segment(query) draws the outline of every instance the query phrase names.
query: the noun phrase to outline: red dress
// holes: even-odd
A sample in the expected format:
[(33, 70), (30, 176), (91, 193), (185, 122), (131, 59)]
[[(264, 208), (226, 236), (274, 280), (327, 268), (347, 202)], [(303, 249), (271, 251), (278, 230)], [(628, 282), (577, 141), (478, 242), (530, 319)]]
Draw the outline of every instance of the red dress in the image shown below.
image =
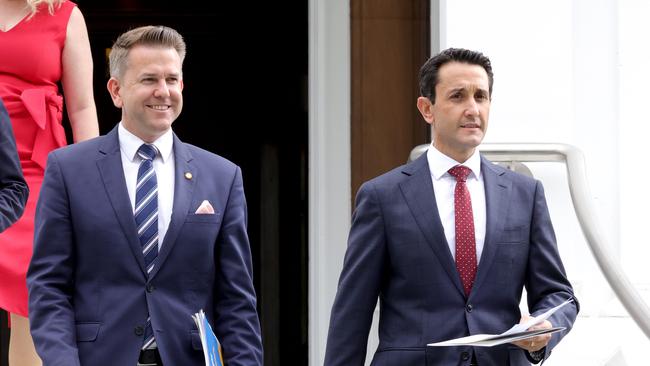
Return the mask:
[(18, 152), (24, 175), (30, 189), (29, 197), (23, 216), (12, 226), (0, 235), (0, 308), (27, 317), (27, 298), (26, 273), (32, 253), (35, 209), (41, 186), (48, 152), (66, 144), (64, 129), (61, 124), (63, 101), (57, 86), (62, 74), (62, 52), (66, 37), (68, 20), (75, 4), (66, 0), (51, 16), (46, 4), (42, 4), (35, 15), (30, 19), (25, 18), (15, 26), (5, 32), (0, 31), (0, 97), (4, 101), (13, 126)]

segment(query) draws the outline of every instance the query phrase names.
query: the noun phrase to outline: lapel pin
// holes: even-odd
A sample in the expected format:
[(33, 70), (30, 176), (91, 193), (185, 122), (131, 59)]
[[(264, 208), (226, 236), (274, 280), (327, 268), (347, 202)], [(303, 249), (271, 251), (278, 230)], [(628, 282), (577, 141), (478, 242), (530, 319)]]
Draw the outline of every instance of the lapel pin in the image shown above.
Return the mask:
[(192, 173), (188, 172), (187, 171), (184, 175), (186, 179), (191, 180), (193, 176)]

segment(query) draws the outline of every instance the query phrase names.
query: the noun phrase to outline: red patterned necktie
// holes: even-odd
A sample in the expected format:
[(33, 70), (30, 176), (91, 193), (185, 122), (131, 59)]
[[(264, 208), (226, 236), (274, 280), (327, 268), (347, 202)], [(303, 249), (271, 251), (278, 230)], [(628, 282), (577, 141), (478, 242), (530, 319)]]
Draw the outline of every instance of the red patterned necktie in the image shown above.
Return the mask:
[(456, 178), (456, 182), (454, 194), (455, 222), (456, 245), (455, 246), (455, 258), (456, 264), (466, 296), (469, 296), (475, 277), (477, 269), (477, 264), (475, 240), (475, 232), (470, 193), (466, 184), (466, 179), (472, 170), (464, 166), (458, 165), (448, 170), (449, 174)]

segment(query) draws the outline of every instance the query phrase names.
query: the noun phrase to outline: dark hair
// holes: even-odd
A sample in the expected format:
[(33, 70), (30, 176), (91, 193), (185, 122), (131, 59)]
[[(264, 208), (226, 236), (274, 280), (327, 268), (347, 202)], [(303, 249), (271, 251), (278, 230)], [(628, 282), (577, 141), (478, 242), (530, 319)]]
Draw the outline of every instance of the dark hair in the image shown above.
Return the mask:
[(483, 67), (488, 75), (490, 96), (492, 95), (493, 77), (493, 73), (490, 61), (488, 57), (479, 52), (460, 48), (449, 48), (442, 51), (438, 54), (430, 58), (421, 68), (419, 74), (419, 81), (420, 95), (427, 98), (433, 103), (435, 103), (435, 89), (438, 82), (438, 73), (440, 68), (447, 63), (452, 62), (460, 62)]

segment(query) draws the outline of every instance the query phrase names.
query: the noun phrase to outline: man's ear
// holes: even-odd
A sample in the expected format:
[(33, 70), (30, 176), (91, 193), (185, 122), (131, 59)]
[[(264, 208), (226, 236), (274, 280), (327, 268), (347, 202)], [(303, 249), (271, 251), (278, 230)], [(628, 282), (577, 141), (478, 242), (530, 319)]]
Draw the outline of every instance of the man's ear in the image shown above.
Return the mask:
[(417, 100), (417, 107), (424, 119), (428, 124), (433, 124), (434, 122), (433, 105), (429, 98), (420, 96)]
[(107, 88), (115, 106), (118, 108), (122, 108), (123, 104), (122, 97), (121, 99), (120, 92), (120, 86), (119, 82), (116, 78), (112, 77), (108, 80), (107, 84)]

